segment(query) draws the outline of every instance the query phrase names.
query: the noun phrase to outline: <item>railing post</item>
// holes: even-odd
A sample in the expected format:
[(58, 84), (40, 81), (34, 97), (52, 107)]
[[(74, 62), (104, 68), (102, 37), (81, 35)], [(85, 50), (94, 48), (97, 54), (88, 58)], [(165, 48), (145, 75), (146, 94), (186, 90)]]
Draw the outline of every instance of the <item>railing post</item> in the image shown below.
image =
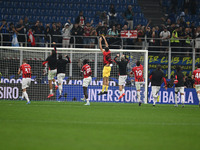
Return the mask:
[(3, 46), (3, 34), (0, 34), (1, 38), (1, 46)]
[(145, 71), (145, 97), (144, 103), (147, 104), (148, 98), (148, 50), (146, 53), (145, 51), (145, 55), (144, 58), (145, 56), (144, 62), (145, 66), (144, 64), (145, 68), (145, 70), (146, 72), (147, 71), (146, 73)]
[(27, 36), (28, 35), (24, 34), (25, 38), (25, 47), (27, 47)]
[[(69, 66), (69, 76), (72, 77), (72, 69), (73, 57), (72, 50), (70, 50), (70, 56), (71, 62)], [(73, 46), (71, 44), (71, 48), (73, 48)]]
[(169, 45), (168, 58), (168, 79), (171, 79), (171, 52), (170, 39), (169, 41)]
[[(22, 65), (23, 57), (23, 52), (21, 48), (20, 50), (20, 67)], [(20, 46), (23, 47), (23, 44), (21, 42)]]
[[(98, 55), (96, 51), (95, 55), (95, 59), (94, 70), (94, 77), (97, 77), (97, 70), (98, 66), (97, 68), (98, 64), (97, 55)], [(98, 48), (96, 44), (95, 46), (96, 50)]]
[(192, 71), (196, 70), (195, 69), (195, 62), (196, 64), (195, 55), (196, 55), (195, 46), (194, 42), (195, 42), (193, 38), (192, 42), (193, 40), (192, 44), (193, 42), (192, 47), (193, 52), (192, 59)]

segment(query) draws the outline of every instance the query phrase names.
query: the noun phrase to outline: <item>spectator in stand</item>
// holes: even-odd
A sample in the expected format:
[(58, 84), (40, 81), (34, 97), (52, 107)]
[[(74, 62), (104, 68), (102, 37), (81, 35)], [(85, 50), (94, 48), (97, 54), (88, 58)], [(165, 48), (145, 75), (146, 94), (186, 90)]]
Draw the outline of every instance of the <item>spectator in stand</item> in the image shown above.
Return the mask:
[(22, 19), (20, 19), (19, 22), (16, 27), (16, 31), (19, 33), (18, 36), (18, 41), (20, 44), (20, 46), (23, 46), (25, 43), (25, 37), (27, 32)]
[(68, 48), (70, 43), (71, 30), (73, 27), (73, 23), (72, 25), (70, 20), (67, 21), (70, 23), (66, 23), (63, 29), (62, 30), (62, 34), (63, 38), (62, 43), (62, 47), (64, 47)]
[(110, 7), (110, 11), (108, 13), (109, 21), (109, 25), (112, 26), (116, 24), (117, 14), (115, 10), (115, 8), (113, 4), (111, 4)]
[(51, 31), (50, 24), (46, 24), (45, 31), (44, 30), (45, 38), (45, 43), (50, 43), (50, 38), (51, 34), (50, 29)]
[(116, 29), (118, 32), (120, 37), (120, 35), (122, 29), (121, 28), (121, 24), (117, 24)]
[(175, 48), (180, 46), (179, 35), (179, 31), (180, 31), (178, 27), (175, 27), (175, 29), (172, 33), (171, 40), (172, 51), (175, 52), (180, 52), (180, 49), (179, 48)]
[(191, 42), (190, 39), (192, 39), (192, 34), (191, 36), (190, 29), (189, 28), (185, 28), (184, 37), (185, 41), (184, 39), (183, 47), (184, 47), (182, 51), (184, 52), (187, 51), (187, 54), (185, 55), (189, 56), (189, 52), (192, 52), (191, 46)]
[(59, 35), (61, 35), (61, 33), (59, 29), (58, 27), (57, 29), (56, 23), (52, 23), (52, 27), (50, 31), (52, 39), (52, 42), (58, 43), (59, 39)]
[[(3, 46), (8, 46), (9, 44), (10, 43), (6, 43), (10, 41), (10, 35), (8, 35), (9, 31), (9, 27), (6, 20), (4, 19), (3, 19), (0, 24), (0, 33), (6, 34), (4, 35), (3, 36)], [(1, 37), (0, 35), (0, 39), (1, 41)]]
[(102, 27), (102, 22), (99, 22), (97, 26), (96, 25), (96, 30), (98, 37), (101, 33)]
[(12, 34), (12, 46), (17, 46), (18, 48), (19, 45), (17, 36), (18, 32), (17, 32), (15, 27), (13, 23), (10, 23), (9, 28), (9, 33)]
[(37, 20), (35, 26), (33, 26), (33, 33), (35, 37), (36, 46), (40, 46), (43, 47), (44, 46), (43, 43), (43, 36), (40, 35), (43, 34), (44, 34), (44, 28), (40, 22), (41, 21)]
[(84, 28), (84, 35), (83, 33), (84, 37), (83, 42), (84, 42), (84, 46), (85, 48), (89, 48), (90, 46), (90, 38), (89, 37), (92, 30), (91, 24), (88, 22), (87, 22), (85, 27)]
[[(195, 47), (197, 52), (200, 52), (200, 26), (198, 26), (196, 30), (195, 37), (196, 38), (195, 41)], [(200, 55), (199, 53), (198, 55)]]
[(28, 19), (27, 15), (24, 19), (24, 24), (26, 32), (28, 32), (30, 28), (30, 24), (28, 20)]
[(160, 32), (160, 37), (162, 40), (161, 39), (161, 44), (160, 45), (164, 47), (163, 50), (164, 51), (166, 51), (167, 53), (168, 49), (169, 48), (165, 48), (169, 46), (169, 40), (171, 35), (169, 31), (168, 32), (167, 27), (164, 27), (163, 31)]
[(76, 46), (77, 47), (81, 47), (81, 46), (83, 43), (83, 38), (81, 37), (76, 37), (77, 36), (83, 36), (84, 30), (81, 26), (81, 23), (80, 25), (77, 23), (75, 23), (72, 29), (71, 34), (71, 35), (75, 36), (75, 40)]
[(92, 27), (91, 31), (90, 36), (92, 36), (90, 40), (90, 48), (95, 48), (95, 44), (97, 33), (95, 29), (95, 28)]
[(107, 24), (104, 24), (104, 26), (102, 26), (101, 30), (99, 32), (99, 36), (103, 36), (102, 35), (106, 36), (108, 31)]
[(133, 30), (133, 18), (134, 14), (132, 8), (132, 6), (130, 5), (128, 5), (128, 9), (124, 12), (123, 16), (126, 21), (127, 23), (128, 21), (128, 28), (132, 30)]
[(184, 22), (185, 22), (185, 13), (183, 12), (181, 12), (179, 16), (177, 16), (176, 20), (176, 24), (179, 19), (181, 23)]
[(109, 26), (109, 16), (108, 16), (106, 11), (105, 10), (102, 14), (101, 12), (100, 19), (101, 20), (103, 25), (105, 24)]
[(84, 27), (85, 25), (85, 17), (83, 15), (83, 11), (80, 11), (79, 14), (80, 15), (76, 18), (75, 23), (79, 24), (80, 25), (82, 26), (80, 27)]
[[(118, 31), (117, 31), (115, 26), (113, 25), (111, 29), (109, 29), (108, 33), (108, 37), (111, 37), (109, 39), (110, 45), (114, 45), (119, 45), (119, 37), (118, 39), (119, 34)], [(111, 46), (113, 47), (109, 46), (111, 47), (109, 48), (116, 48), (116, 46)]]

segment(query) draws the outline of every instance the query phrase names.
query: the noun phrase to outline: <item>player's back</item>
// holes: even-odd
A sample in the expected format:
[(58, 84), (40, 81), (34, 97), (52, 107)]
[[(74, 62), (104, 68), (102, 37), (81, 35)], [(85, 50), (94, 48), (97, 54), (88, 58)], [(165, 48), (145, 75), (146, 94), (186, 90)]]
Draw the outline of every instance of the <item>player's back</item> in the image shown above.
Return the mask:
[(137, 82), (143, 82), (144, 81), (143, 74), (143, 67), (140, 63), (140, 66), (133, 67), (132, 71), (134, 72), (135, 80)]
[(82, 67), (83, 75), (84, 73), (84, 78), (86, 78), (92, 75), (92, 71), (90, 65), (86, 64)]
[(200, 68), (197, 69), (193, 71), (193, 75), (195, 80), (195, 84), (200, 84)]
[(180, 71), (179, 71), (175, 73), (175, 77), (177, 77), (178, 83), (174, 85), (176, 86), (174, 87), (183, 87), (184, 85), (184, 74)]
[(109, 64), (113, 63), (112, 62), (111, 58), (111, 54), (110, 50), (106, 52), (105, 50), (103, 53), (103, 61), (104, 65)]
[(65, 73), (66, 71), (66, 64), (69, 62), (67, 60), (63, 59), (58, 59), (57, 62), (57, 73)]
[(31, 78), (31, 66), (30, 65), (25, 63), (26, 64), (22, 64), (20, 67), (21, 72), (22, 70), (23, 78)]
[(162, 78), (166, 76), (165, 75), (163, 71), (161, 70), (155, 69), (157, 70), (152, 71), (151, 76), (151, 82), (152, 86), (160, 86), (162, 81)]
[(47, 58), (47, 59), (50, 71), (51, 70), (53, 70), (57, 68), (57, 60), (56, 55), (54, 55), (56, 56), (52, 55)]

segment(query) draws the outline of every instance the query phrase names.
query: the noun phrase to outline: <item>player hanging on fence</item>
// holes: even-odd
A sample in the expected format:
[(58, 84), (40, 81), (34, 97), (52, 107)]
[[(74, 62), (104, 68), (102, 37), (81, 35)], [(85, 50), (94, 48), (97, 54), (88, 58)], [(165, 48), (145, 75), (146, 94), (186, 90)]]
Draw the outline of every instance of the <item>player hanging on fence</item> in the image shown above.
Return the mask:
[(199, 108), (200, 106), (200, 64), (198, 64), (197, 67), (197, 69), (193, 71), (192, 79), (196, 80), (195, 81), (194, 85), (195, 83), (195, 87), (197, 94), (199, 102)]
[[(100, 49), (103, 54), (103, 61), (104, 65), (103, 72), (103, 82), (102, 91), (97, 95), (107, 94), (109, 83), (109, 78), (111, 70), (112, 62), (111, 57), (111, 53), (109, 49), (108, 44), (105, 37), (103, 35), (99, 40), (99, 45)], [(102, 38), (103, 36), (103, 38), (105, 42), (105, 46), (106, 44), (105, 51), (102, 47)]]
[(25, 59), (23, 59), (23, 63), (20, 67), (18, 71), (19, 76), (20, 75), (22, 71), (22, 92), (23, 90), (22, 95), (22, 99), (25, 97), (27, 101), (27, 104), (30, 104), (30, 101), (28, 95), (26, 91), (26, 87), (27, 88), (30, 86), (31, 82), (31, 67), (28, 63), (27, 65), (27, 60)]
[(175, 87), (175, 107), (178, 107), (177, 100), (178, 92), (180, 92), (181, 97), (182, 107), (184, 107), (185, 100), (184, 89), (184, 75), (181, 70), (181, 67), (179, 66), (177, 66), (175, 76), (173, 77), (175, 77), (174, 81)]
[(165, 88), (167, 91), (167, 83), (166, 81), (164, 72), (161, 70), (161, 65), (157, 65), (157, 68), (153, 71), (152, 72), (150, 75), (150, 77), (149, 77), (151, 81), (152, 90), (152, 94), (154, 99), (153, 106), (155, 106), (156, 102), (159, 97), (158, 96), (158, 92), (159, 92), (162, 81), (162, 78), (165, 84)]
[(60, 96), (59, 94), (59, 100), (62, 96), (62, 92), (63, 86), (62, 88), (63, 80), (65, 78), (66, 66), (68, 63), (71, 63), (71, 61), (68, 55), (66, 55), (64, 56), (68, 59), (67, 60), (62, 58), (62, 54), (59, 54), (57, 62), (57, 74), (58, 86), (59, 92)]
[(142, 103), (140, 93), (141, 87), (141, 83), (142, 85), (144, 81), (143, 74), (143, 67), (140, 63), (140, 61), (137, 61), (136, 64), (136, 66), (132, 68), (132, 71), (130, 72), (131, 76), (134, 72), (135, 80), (135, 84), (137, 92), (137, 97), (139, 104), (140, 107)]
[(126, 57), (124, 56), (126, 55), (122, 55), (120, 60), (122, 61), (117, 61), (117, 59), (120, 55), (118, 53), (114, 59), (114, 61), (119, 67), (119, 84), (118, 82), (120, 94), (119, 99), (121, 99), (124, 95), (125, 97), (125, 92), (124, 87), (126, 83), (127, 75), (127, 64), (129, 63), (129, 59)]
[(83, 85), (81, 86), (83, 86), (84, 98), (81, 100), (85, 100), (88, 102), (84, 105), (90, 105), (90, 102), (89, 102), (87, 90), (88, 86), (92, 80), (91, 75), (92, 75), (92, 71), (90, 65), (88, 65), (88, 61), (86, 58), (83, 62), (83, 66), (81, 70), (81, 72), (83, 72), (84, 77), (83, 81)]
[(58, 87), (56, 82), (54, 78), (56, 76), (57, 72), (57, 55), (56, 44), (57, 43), (53, 42), (54, 50), (52, 50), (51, 54), (45, 61), (42, 65), (45, 66), (46, 63), (48, 63), (49, 69), (48, 74), (48, 78), (50, 93), (47, 98), (49, 98), (53, 96), (54, 96), (53, 91), (52, 81), (53, 81), (55, 85), (55, 87), (56, 91)]

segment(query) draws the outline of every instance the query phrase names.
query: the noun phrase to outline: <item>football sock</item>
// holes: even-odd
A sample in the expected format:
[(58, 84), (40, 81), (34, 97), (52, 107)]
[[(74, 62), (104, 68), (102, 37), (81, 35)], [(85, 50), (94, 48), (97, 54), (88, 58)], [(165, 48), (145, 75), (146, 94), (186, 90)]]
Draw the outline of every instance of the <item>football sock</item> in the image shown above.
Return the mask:
[(198, 98), (200, 103), (200, 93), (198, 93)]
[(28, 95), (26, 91), (24, 92), (23, 93), (28, 103), (30, 101), (28, 97)]
[(24, 95), (24, 92), (22, 92), (22, 100), (25, 96)]
[(53, 94), (53, 90), (51, 88), (50, 90), (50, 94)]
[(87, 103), (89, 103), (89, 99), (86, 99)]
[(155, 105), (157, 101), (157, 97), (154, 97), (154, 101), (153, 104)]
[(123, 93), (123, 91), (119, 91), (120, 95), (120, 97)]
[(62, 92), (62, 85), (59, 85), (58, 89), (59, 87), (59, 93), (61, 96)]
[(108, 91), (108, 86), (106, 86), (106, 90), (104, 91)]
[(177, 94), (175, 94), (175, 104), (177, 104)]
[(141, 92), (137, 91), (137, 94), (138, 102), (142, 101), (140, 99), (140, 93)]
[(181, 100), (183, 105), (185, 102), (185, 96), (183, 95), (181, 95)]
[(104, 92), (105, 86), (104, 84), (102, 87), (102, 92)]
[(58, 83), (54, 82), (55, 86), (57, 86), (57, 84)]

